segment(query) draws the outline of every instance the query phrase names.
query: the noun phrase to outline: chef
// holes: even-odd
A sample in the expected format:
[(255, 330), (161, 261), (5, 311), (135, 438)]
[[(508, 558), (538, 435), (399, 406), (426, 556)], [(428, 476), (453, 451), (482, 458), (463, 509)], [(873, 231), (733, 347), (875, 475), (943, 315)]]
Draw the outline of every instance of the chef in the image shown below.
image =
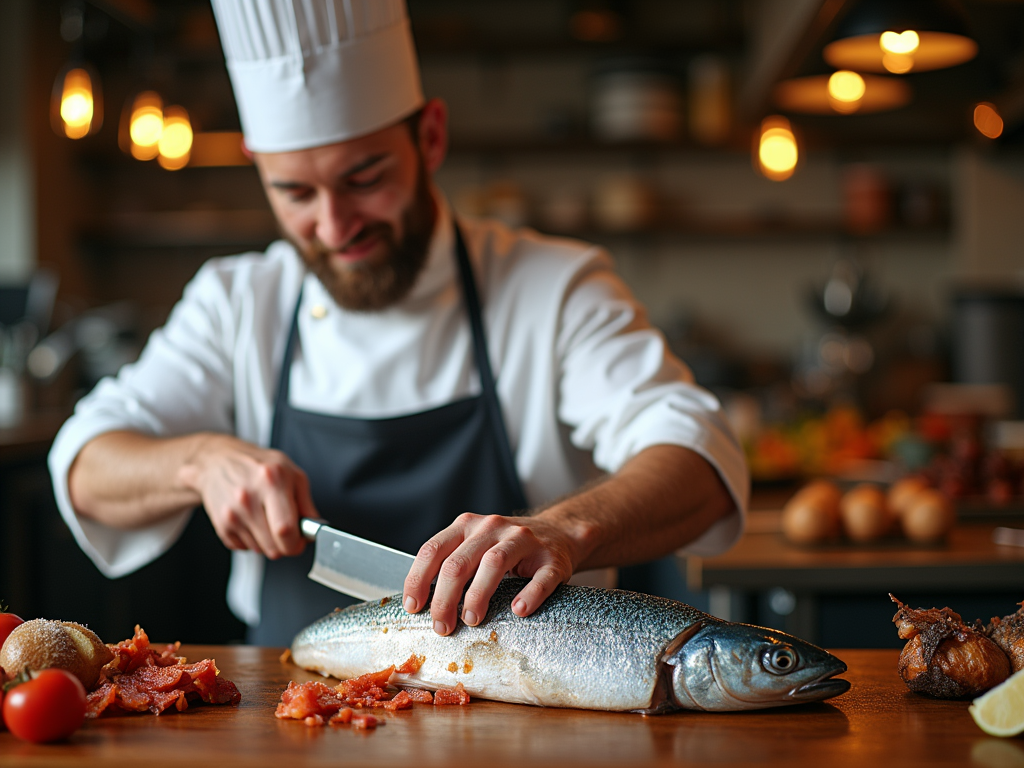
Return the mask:
[(714, 396), (695, 385), (687, 368), (673, 356), (600, 247), (455, 216), (432, 179), (445, 157), (448, 119), (443, 101), (424, 99), (404, 0), (213, 0), (246, 141), (285, 238), (262, 252), (212, 260), (201, 268), (162, 328), (153, 333), (140, 357), (82, 399), (54, 442), (49, 461), (60, 510), (82, 548), (106, 576), (120, 577), (152, 561), (172, 545), (197, 507), (203, 507), (224, 545), (233, 551), (227, 603), (250, 627), (249, 642), (283, 646), (308, 622), (343, 604), (344, 597), (305, 578), (312, 558), (298, 530), (300, 517), (323, 517), (340, 529), (416, 554), (402, 597), (406, 611), (429, 611), (438, 634), (482, 622), (499, 579), (509, 572), (529, 579), (511, 606), (520, 617), (534, 613), (555, 588), (579, 571), (646, 561), (681, 549), (706, 556), (728, 549), (742, 531), (749, 482), (743, 456)]

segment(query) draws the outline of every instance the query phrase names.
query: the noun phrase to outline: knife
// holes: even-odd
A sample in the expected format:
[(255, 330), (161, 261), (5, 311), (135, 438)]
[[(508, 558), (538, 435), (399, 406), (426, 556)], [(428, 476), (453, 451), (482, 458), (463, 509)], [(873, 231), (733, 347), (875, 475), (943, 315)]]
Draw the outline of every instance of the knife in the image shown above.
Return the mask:
[(303, 518), (300, 523), (300, 529), (305, 538), (315, 543), (314, 564), (307, 577), (330, 588), (361, 600), (377, 600), (403, 591), (405, 579), (414, 560), (413, 556), (332, 528), (325, 519)]

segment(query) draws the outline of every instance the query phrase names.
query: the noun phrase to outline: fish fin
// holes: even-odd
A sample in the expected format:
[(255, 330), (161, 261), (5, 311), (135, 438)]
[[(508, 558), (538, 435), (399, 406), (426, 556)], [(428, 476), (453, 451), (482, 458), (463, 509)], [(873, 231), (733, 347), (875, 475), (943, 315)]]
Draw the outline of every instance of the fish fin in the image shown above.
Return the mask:
[(653, 689), (649, 706), (643, 709), (632, 710), (642, 714), (658, 714), (679, 709), (680, 705), (674, 693), (673, 680), (674, 667), (678, 665), (677, 655), (684, 645), (698, 632), (704, 627), (704, 622), (698, 621), (674, 637), (664, 649), (658, 661), (655, 684)]
[(704, 622), (698, 621), (680, 633), (674, 638), (670, 642), (663, 651), (660, 661), (661, 665), (676, 665), (674, 658), (683, 645), (704, 627)]

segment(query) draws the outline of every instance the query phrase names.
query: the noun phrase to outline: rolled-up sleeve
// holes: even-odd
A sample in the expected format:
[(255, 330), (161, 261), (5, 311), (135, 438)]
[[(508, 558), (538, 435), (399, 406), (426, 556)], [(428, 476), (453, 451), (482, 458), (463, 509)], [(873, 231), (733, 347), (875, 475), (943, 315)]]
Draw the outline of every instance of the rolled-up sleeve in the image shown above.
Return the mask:
[(559, 396), (559, 419), (571, 427), (571, 439), (576, 448), (591, 451), (596, 465), (607, 472), (615, 472), (631, 458), (648, 447), (661, 444), (679, 445), (697, 452), (716, 469), (735, 502), (734, 514), (712, 527), (705, 535), (685, 548), (689, 554), (716, 554), (730, 547), (742, 532), (749, 496), (749, 476), (742, 449), (725, 418), (720, 403), (711, 393), (695, 384), (688, 368), (668, 350), (663, 335), (649, 324), (645, 311), (613, 270), (609, 259), (601, 253), (591, 256), (567, 290), (561, 314), (557, 345), (561, 368)]
[(182, 299), (174, 308), (165, 326), (152, 334), (137, 362), (123, 367), (115, 377), (104, 378), (78, 405), (55, 439), (48, 461), (58, 508), (81, 548), (107, 577), (120, 577), (154, 560), (174, 543), (188, 522), (189, 513), (180, 514), (145, 528), (129, 530), (115, 529), (79, 516), (72, 506), (68, 488), (68, 472), (82, 448), (95, 437), (114, 430), (130, 430), (153, 436), (169, 437), (201, 431), (233, 431), (233, 403), (231, 341), (236, 331), (225, 277), (212, 262), (201, 270), (186, 288)]

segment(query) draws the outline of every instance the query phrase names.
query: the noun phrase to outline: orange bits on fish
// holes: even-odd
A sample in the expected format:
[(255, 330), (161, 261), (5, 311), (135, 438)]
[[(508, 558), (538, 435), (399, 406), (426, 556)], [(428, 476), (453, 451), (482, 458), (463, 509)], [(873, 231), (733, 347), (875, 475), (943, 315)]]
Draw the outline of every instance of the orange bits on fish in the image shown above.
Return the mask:
[(470, 703), (470, 695), (465, 689), (461, 681), (453, 688), (440, 688), (434, 695), (434, 705), (466, 705)]
[(419, 671), (426, 658), (425, 656), (413, 654), (400, 666), (395, 671), (399, 674), (414, 674)]

